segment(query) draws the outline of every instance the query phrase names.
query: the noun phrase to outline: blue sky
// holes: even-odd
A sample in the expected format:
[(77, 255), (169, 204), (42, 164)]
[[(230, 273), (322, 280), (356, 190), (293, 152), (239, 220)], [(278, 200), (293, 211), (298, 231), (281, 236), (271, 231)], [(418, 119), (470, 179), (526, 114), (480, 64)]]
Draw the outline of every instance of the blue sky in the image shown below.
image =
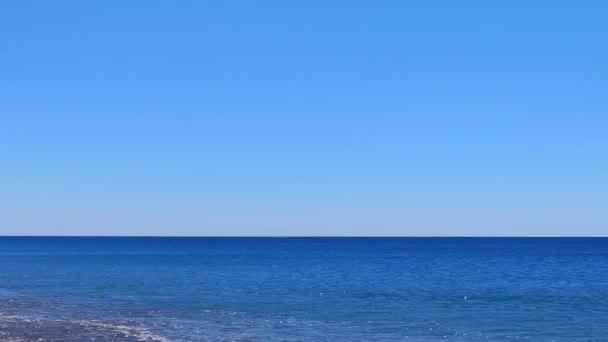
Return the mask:
[(0, 10), (0, 234), (31, 235), (608, 235), (608, 31), (606, 2), (514, 1), (233, 1), (3, 1)]

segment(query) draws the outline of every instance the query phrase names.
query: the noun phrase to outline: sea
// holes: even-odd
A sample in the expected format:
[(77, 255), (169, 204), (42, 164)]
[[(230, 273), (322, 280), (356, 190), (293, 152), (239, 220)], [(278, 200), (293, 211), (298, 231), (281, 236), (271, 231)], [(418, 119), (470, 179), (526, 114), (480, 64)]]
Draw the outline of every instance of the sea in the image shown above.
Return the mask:
[(608, 341), (608, 239), (602, 238), (152, 238), (76, 237), (1, 237), (0, 242), (0, 341), (350, 341)]

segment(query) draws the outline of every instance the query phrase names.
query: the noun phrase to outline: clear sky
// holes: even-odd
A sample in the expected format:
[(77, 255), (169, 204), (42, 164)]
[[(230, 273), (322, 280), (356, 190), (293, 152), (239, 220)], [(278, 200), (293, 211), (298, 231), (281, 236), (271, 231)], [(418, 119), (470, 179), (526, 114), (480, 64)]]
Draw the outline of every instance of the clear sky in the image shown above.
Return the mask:
[(8, 0), (0, 2), (0, 234), (23, 235), (585, 235), (608, 235), (608, 3), (602, 1), (29, 1)]

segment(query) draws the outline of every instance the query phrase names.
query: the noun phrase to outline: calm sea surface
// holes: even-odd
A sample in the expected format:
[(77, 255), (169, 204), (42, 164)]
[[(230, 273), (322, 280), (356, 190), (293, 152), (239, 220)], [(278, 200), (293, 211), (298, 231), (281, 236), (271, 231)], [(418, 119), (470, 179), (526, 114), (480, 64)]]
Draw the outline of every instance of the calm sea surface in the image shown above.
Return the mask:
[(0, 341), (259, 341), (608, 341), (608, 239), (585, 238), (535, 239), (505, 238), (299, 238), (282, 239), (264, 238), (9, 238), (0, 238)]

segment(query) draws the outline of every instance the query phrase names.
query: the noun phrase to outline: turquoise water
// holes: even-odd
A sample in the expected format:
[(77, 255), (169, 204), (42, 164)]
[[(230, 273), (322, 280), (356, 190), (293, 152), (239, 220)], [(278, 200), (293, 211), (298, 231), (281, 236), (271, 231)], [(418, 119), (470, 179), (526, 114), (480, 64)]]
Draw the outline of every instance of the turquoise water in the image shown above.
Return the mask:
[(431, 341), (608, 341), (608, 239), (589, 238), (531, 239), (509, 238), (297, 238), (283, 239), (261, 238), (9, 238), (0, 238), (0, 340), (33, 341), (38, 339), (64, 341)]

